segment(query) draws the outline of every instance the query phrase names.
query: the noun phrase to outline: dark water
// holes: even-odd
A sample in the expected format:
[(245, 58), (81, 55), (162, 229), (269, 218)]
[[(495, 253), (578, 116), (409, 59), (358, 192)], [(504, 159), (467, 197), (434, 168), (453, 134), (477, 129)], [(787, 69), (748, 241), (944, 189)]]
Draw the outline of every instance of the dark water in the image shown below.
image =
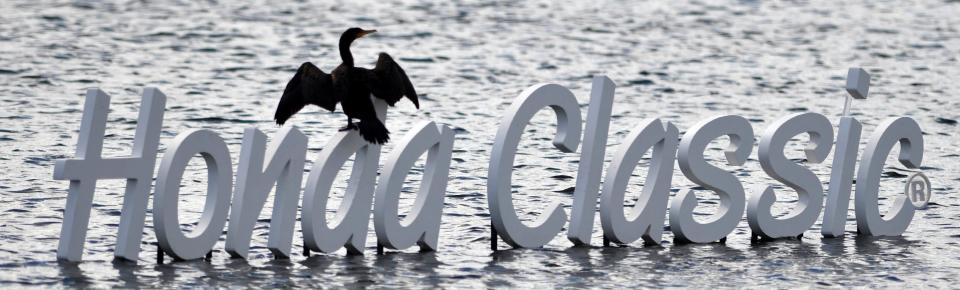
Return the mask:
[[(321, 287), (599, 287), (787, 287), (856, 286), (902, 288), (918, 285), (956, 288), (960, 271), (960, 200), (955, 192), (960, 185), (960, 97), (960, 61), (960, 5), (959, 1), (766, 3), (762, 1), (642, 3), (631, 1), (584, 1), (579, 3), (467, 1), (353, 1), (275, 4), (267, 0), (244, 4), (212, 1), (2, 1), (0, 7), (0, 162), (0, 286), (166, 287), (188, 286)], [(849, 66), (863, 66), (874, 76), (869, 100), (855, 102), (853, 110), (868, 135), (884, 117), (911, 116), (922, 125), (926, 145), (923, 171), (933, 180), (933, 204), (918, 214), (902, 238), (856, 238), (851, 212), (847, 238), (820, 239), (818, 222), (802, 239), (750, 245), (748, 224), (744, 220), (725, 244), (674, 246), (667, 232), (662, 247), (574, 248), (560, 235), (543, 250), (490, 251), (484, 174), (499, 117), (521, 90), (540, 81), (567, 85), (585, 105), (592, 74), (606, 74), (618, 84), (608, 148), (613, 148), (642, 118), (659, 117), (684, 129), (709, 116), (735, 113), (750, 118), (757, 133), (777, 118), (803, 110), (821, 113), (835, 121), (841, 110), (845, 72)], [(153, 263), (155, 238), (149, 213), (140, 262), (135, 264), (111, 263), (123, 185), (119, 180), (99, 182), (83, 264), (57, 264), (55, 253), (68, 183), (52, 180), (53, 161), (73, 156), (85, 87), (100, 87), (113, 97), (104, 152), (106, 156), (129, 155), (142, 87), (157, 86), (169, 96), (161, 146), (188, 128), (211, 128), (226, 139), (236, 159), (243, 127), (255, 126), (271, 135), (279, 129), (270, 121), (279, 93), (300, 62), (311, 61), (328, 71), (339, 63), (335, 46), (339, 33), (352, 25), (381, 31), (353, 45), (358, 64), (372, 65), (379, 50), (391, 53), (407, 70), (422, 95), (420, 112), (405, 102), (391, 111), (389, 126), (399, 137), (417, 121), (430, 119), (458, 128), (441, 232), (441, 250), (427, 255), (410, 251), (374, 256), (372, 232), (365, 256), (346, 257), (342, 253), (273, 261), (265, 247), (267, 222), (257, 224), (250, 261), (228, 259), (219, 242), (212, 262)], [(520, 214), (532, 220), (546, 202), (573, 200), (564, 190), (574, 185), (578, 155), (560, 153), (549, 146), (553, 115), (545, 110), (533, 120), (519, 153), (514, 177)], [(291, 121), (311, 137), (309, 161), (343, 122), (343, 115), (310, 110)], [(197, 220), (206, 180), (201, 160), (194, 159), (182, 185), (181, 216), (187, 221)], [(909, 172), (890, 157), (882, 183), (881, 206), (898, 193)], [(744, 167), (727, 166), (749, 189), (774, 182), (760, 170), (755, 151)], [(784, 190), (776, 207), (785, 213), (796, 199)], [(823, 164), (810, 165), (826, 184), (831, 157)], [(716, 195), (702, 194), (701, 213), (716, 205)], [(691, 186), (677, 170), (674, 190)], [(628, 192), (632, 196), (641, 187), (642, 178), (635, 177)], [(417, 186), (420, 171), (411, 174), (408, 192)], [(709, 156), (716, 161), (722, 154), (710, 149)], [(791, 142), (790, 149), (801, 149), (802, 142)], [(800, 150), (791, 150), (790, 157), (801, 158)], [(413, 201), (408, 193), (403, 200), (408, 207)], [(593, 241), (599, 243), (599, 225)]]

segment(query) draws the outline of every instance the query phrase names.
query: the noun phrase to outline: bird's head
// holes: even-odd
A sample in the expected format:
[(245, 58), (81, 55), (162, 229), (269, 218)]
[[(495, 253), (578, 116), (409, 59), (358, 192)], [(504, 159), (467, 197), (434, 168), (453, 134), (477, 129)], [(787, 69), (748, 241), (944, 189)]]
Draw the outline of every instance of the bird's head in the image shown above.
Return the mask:
[(376, 32), (376, 30), (366, 30), (357, 27), (353, 27), (346, 30), (341, 36), (341, 42), (345, 41), (350, 42), (354, 40)]

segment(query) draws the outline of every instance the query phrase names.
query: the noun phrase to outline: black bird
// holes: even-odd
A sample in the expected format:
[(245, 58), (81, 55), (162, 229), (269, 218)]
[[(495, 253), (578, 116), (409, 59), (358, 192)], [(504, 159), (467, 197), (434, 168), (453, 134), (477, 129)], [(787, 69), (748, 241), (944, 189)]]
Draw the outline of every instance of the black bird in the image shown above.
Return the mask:
[[(378, 119), (370, 95), (386, 101), (391, 107), (405, 95), (419, 109), (418, 96), (406, 73), (388, 54), (381, 52), (373, 70), (354, 66), (354, 60), (349, 48), (354, 40), (377, 31), (358, 28), (349, 28), (340, 36), (339, 49), (342, 63), (329, 75), (309, 62), (303, 63), (287, 85), (278, 105), (274, 119), (278, 125), (282, 125), (292, 116), (309, 104), (316, 105), (332, 112), (340, 101), (343, 112), (347, 115), (347, 125), (339, 130), (357, 129), (362, 137), (370, 143), (383, 144), (389, 140), (389, 132), (382, 121)], [(358, 119), (360, 123), (354, 123), (352, 119)]]

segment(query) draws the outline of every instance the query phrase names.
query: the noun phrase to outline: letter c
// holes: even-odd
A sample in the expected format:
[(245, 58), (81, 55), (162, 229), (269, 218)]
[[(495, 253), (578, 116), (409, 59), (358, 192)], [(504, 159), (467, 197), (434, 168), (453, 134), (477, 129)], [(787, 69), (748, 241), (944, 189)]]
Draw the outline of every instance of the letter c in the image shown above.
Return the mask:
[(898, 195), (885, 215), (881, 215), (878, 205), (878, 198), (880, 179), (886, 159), (895, 144), (900, 143), (899, 162), (907, 168), (918, 168), (922, 162), (924, 145), (922, 131), (915, 120), (905, 117), (887, 119), (879, 125), (869, 140), (862, 156), (858, 171), (855, 195), (855, 209), (858, 229), (860, 233), (872, 236), (897, 236), (902, 234), (910, 224), (915, 212), (915, 208), (905, 195)]
[(562, 230), (567, 218), (558, 202), (548, 206), (539, 220), (532, 226), (524, 225), (516, 213), (511, 194), (511, 175), (516, 152), (523, 130), (534, 115), (542, 108), (550, 106), (556, 114), (558, 127), (553, 142), (554, 146), (564, 152), (574, 152), (578, 146), (581, 130), (581, 117), (578, 103), (572, 92), (561, 86), (554, 84), (539, 84), (531, 87), (523, 91), (504, 116), (496, 136), (488, 171), (488, 202), (494, 227), (502, 239), (513, 247), (534, 248), (541, 247), (550, 241)]

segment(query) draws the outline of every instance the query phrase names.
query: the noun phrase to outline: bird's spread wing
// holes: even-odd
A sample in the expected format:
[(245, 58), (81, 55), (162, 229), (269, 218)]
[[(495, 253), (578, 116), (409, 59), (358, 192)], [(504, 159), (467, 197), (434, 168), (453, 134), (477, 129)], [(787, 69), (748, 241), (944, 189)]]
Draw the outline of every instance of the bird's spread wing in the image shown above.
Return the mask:
[(419, 110), (419, 103), (417, 94), (412, 84), (403, 69), (386, 53), (380, 53), (377, 63), (374, 69), (370, 70), (363, 70), (366, 77), (365, 83), (375, 97), (385, 100), (391, 107), (405, 95)]
[(338, 101), (334, 93), (333, 84), (331, 75), (324, 72), (309, 62), (305, 62), (300, 67), (297, 72), (287, 85), (278, 105), (274, 118), (277, 124), (282, 125), (292, 116), (309, 104), (314, 104), (330, 111), (334, 110)]

